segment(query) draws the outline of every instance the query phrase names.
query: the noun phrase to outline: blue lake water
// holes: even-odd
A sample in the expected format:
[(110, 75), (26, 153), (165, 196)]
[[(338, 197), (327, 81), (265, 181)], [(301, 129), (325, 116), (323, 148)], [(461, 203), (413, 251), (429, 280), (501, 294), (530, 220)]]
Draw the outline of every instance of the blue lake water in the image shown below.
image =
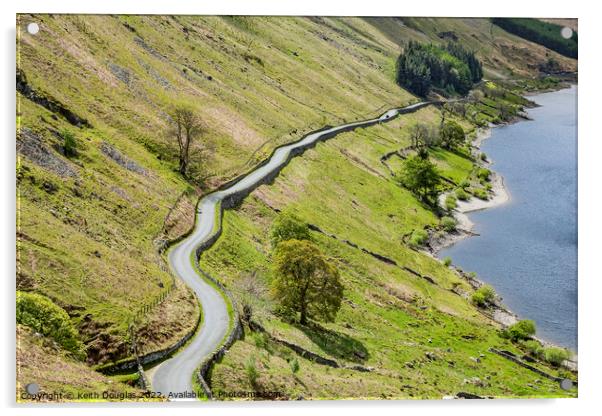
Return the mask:
[(440, 257), (450, 256), (454, 263), (466, 271), (475, 271), (480, 279), (492, 285), (503, 298), (505, 304), (521, 318), (535, 320), (537, 327), (537, 336), (575, 350), (577, 346), (577, 86), (568, 89), (529, 97), (541, 106), (527, 111), (532, 120), (492, 129), (492, 136), (483, 143), (482, 149), (494, 163), (492, 169), (502, 175), (511, 196), (510, 202), (497, 207), (471, 213), (469, 217), (475, 224), (475, 231), (481, 235), (463, 240), (441, 251)]

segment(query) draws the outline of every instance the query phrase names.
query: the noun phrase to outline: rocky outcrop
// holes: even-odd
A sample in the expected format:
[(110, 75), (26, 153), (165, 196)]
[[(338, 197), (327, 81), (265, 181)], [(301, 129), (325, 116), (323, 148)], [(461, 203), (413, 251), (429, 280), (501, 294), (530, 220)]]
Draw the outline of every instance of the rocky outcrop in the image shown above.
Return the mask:
[(121, 166), (130, 171), (143, 175), (147, 175), (147, 171), (135, 162), (125, 156), (111, 145), (105, 142), (101, 143), (101, 151), (107, 156)]
[(19, 133), (17, 143), (17, 152), (26, 157), (37, 165), (54, 173), (63, 178), (70, 177), (76, 177), (77, 173), (74, 166), (43, 142), (42, 138), (29, 129), (23, 127)]
[(16, 90), (25, 97), (54, 113), (56, 113), (64, 117), (68, 122), (77, 127), (91, 127), (90, 123), (85, 119), (77, 115), (55, 99), (47, 96), (36, 90), (29, 84), (23, 71), (17, 68), (16, 77)]

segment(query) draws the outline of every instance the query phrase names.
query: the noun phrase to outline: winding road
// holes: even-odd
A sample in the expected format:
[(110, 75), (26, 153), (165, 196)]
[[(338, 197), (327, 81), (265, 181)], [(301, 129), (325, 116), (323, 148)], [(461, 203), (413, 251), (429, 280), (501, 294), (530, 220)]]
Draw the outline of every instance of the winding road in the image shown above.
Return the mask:
[(194, 373), (204, 358), (220, 347), (230, 328), (228, 309), (223, 295), (211, 284), (195, 270), (192, 260), (197, 258), (200, 253), (199, 246), (204, 246), (217, 237), (220, 225), (221, 210), (242, 199), (257, 187), (275, 177), (290, 160), (318, 142), (332, 137), (342, 132), (352, 130), (358, 127), (365, 127), (390, 120), (401, 114), (413, 112), (433, 102), (420, 102), (406, 107), (389, 110), (377, 118), (345, 124), (311, 133), (296, 142), (277, 148), (269, 159), (254, 170), (231, 184), (202, 198), (197, 207), (197, 221), (194, 229), (188, 236), (169, 251), (168, 258), (170, 266), (177, 276), (181, 279), (194, 291), (200, 302), (202, 308), (203, 320), (201, 326), (188, 344), (173, 357), (161, 363), (155, 370), (152, 377), (153, 391), (158, 392), (167, 397), (193, 397), (192, 382)]

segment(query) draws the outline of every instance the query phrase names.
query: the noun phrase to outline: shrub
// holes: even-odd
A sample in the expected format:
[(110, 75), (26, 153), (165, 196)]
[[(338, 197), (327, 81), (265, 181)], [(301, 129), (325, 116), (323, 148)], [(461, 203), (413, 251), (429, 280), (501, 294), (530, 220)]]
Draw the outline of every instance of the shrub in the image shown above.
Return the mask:
[(259, 374), (255, 364), (255, 357), (251, 355), (245, 363), (245, 373), (250, 384), (254, 387), (256, 386), (257, 380), (259, 376)]
[(564, 360), (568, 360), (569, 356), (568, 352), (564, 349), (556, 347), (546, 347), (543, 352), (544, 360), (549, 363), (555, 366), (560, 366)]
[(531, 338), (535, 334), (536, 330), (535, 323), (531, 320), (522, 320), (514, 324), (509, 327), (502, 332), (503, 336), (512, 340), (513, 341), (526, 340)]
[(79, 335), (66, 311), (57, 305), (45, 296), (33, 293), (17, 291), (16, 302), (16, 319), (17, 323), (30, 327), (36, 332), (53, 339), (55, 342), (78, 358), (84, 358), (84, 353), (83, 344), (79, 339)]
[(457, 221), (452, 217), (448, 216), (444, 216), (441, 220), (441, 224), (446, 232), (451, 232), (455, 230), (457, 225)]
[(299, 371), (300, 367), (299, 363), (297, 359), (298, 358), (293, 358), (290, 363), (290, 367), (293, 374), (295, 374)]
[(274, 221), (271, 230), (271, 240), (272, 246), (276, 246), (280, 242), (291, 240), (312, 240), (308, 226), (299, 218), (295, 214), (288, 212), (282, 212)]
[(523, 341), (523, 345), (526, 351), (532, 356), (537, 358), (542, 357), (544, 350), (540, 343), (538, 341), (534, 340), (525, 340), (527, 341)]
[(480, 307), (484, 307), (490, 304), (494, 301), (496, 295), (495, 291), (490, 285), (484, 285), (479, 288), (472, 294), (471, 299), (472, 303)]
[(457, 199), (464, 201), (468, 200), (469, 199), (469, 195), (464, 189), (460, 188), (456, 190), (456, 195)]
[(482, 152), (479, 156), (482, 161), (487, 161), (487, 156), (486, 154)]
[(257, 333), (253, 336), (256, 347), (257, 347), (261, 349), (265, 349), (270, 355), (273, 352), (270, 344), (268, 336), (264, 333)]
[(488, 200), (489, 198), (488, 192), (483, 189), (475, 189), (473, 192), (474, 196), (482, 200)]
[(457, 207), (457, 199), (454, 195), (450, 194), (448, 194), (445, 199), (445, 207), (449, 212)]
[(70, 131), (66, 129), (63, 129), (60, 134), (63, 139), (63, 149), (65, 156), (69, 157), (73, 157), (77, 155), (77, 146), (74, 134)]
[(477, 172), (477, 177), (481, 180), (488, 181), (490, 178), (491, 172), (489, 169), (485, 168), (479, 168)]
[(486, 306), (485, 298), (484, 298), (483, 294), (482, 294), (478, 292), (474, 292), (471, 297), (471, 302), (475, 305), (479, 307), (483, 307)]
[(409, 245), (414, 248), (417, 248), (424, 245), (428, 239), (428, 233), (424, 230), (415, 230), (412, 234), (410, 238)]
[(470, 187), (470, 181), (469, 181), (465, 179), (460, 182), (459, 187), (465, 190), (466, 189), (469, 187)]
[(443, 259), (443, 264), (447, 267), (448, 267), (452, 264), (452, 260), (451, 257), (448, 256)]

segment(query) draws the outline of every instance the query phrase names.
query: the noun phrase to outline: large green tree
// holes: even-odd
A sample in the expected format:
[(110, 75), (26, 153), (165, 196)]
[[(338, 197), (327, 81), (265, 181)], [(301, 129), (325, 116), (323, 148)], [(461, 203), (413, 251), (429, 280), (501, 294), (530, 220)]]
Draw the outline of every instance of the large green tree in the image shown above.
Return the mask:
[(285, 310), (300, 314), (299, 323), (306, 325), (308, 318), (326, 321), (333, 321), (341, 305), (343, 294), (343, 287), (340, 281), (338, 269), (331, 262), (327, 260), (316, 245), (309, 241), (293, 240), (280, 242), (276, 247), (274, 264), (275, 270), (275, 276), (272, 287), (275, 297)]
[(311, 237), (308, 225), (293, 213), (289, 212), (281, 212), (275, 220), (272, 226), (270, 235), (272, 246), (276, 246), (278, 243), (292, 239), (301, 240), (311, 240)]
[(432, 204), (436, 198), (438, 187), (441, 181), (437, 167), (428, 159), (428, 153), (424, 154), (411, 156), (404, 161), (400, 171), (397, 175), (397, 179), (400, 183), (418, 196), (424, 202)]
[(465, 133), (463, 129), (459, 124), (454, 121), (446, 121), (443, 125), (440, 131), (441, 144), (445, 149), (453, 150), (458, 148), (465, 143)]

